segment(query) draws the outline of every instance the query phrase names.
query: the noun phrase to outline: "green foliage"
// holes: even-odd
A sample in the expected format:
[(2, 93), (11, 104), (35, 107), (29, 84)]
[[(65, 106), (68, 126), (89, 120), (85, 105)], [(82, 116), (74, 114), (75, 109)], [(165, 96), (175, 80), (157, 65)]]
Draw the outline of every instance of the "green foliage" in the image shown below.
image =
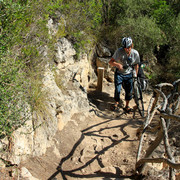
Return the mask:
[(135, 47), (140, 53), (141, 54), (145, 55), (153, 53), (155, 47), (159, 45), (165, 44), (167, 42), (165, 34), (163, 32), (156, 22), (156, 19), (152, 17), (152, 9), (155, 5), (154, 6), (155, 1), (153, 0), (140, 0), (136, 1), (130, 0), (124, 0), (116, 1), (118, 0), (115, 0), (111, 1), (111, 17), (113, 25), (116, 24), (115, 28), (113, 28), (113, 32), (111, 31), (114, 35), (112, 38), (116, 38), (114, 39), (119, 47), (121, 42), (122, 37), (126, 36), (130, 36), (132, 37), (134, 41)]
[(135, 0), (137, 1), (129, 0), (112, 0), (110, 4), (110, 24), (117, 25), (117, 22), (123, 20), (125, 18), (129, 18), (133, 19), (138, 17), (141, 16), (149, 16), (151, 11), (151, 5), (153, 4), (154, 0)]
[[(167, 62), (162, 65), (169, 71), (168, 76), (163, 76), (168, 79), (169, 74), (173, 73), (174, 78), (178, 78), (179, 74), (178, 65), (180, 55), (179, 52), (179, 29), (180, 29), (178, 21), (179, 7), (178, 1), (158, 0), (139, 0), (135, 1), (131, 0), (111, 0), (109, 6), (110, 10), (109, 21), (110, 26), (106, 27), (104, 32), (108, 33), (106, 36), (107, 41), (110, 43), (114, 50), (121, 45), (121, 41), (122, 37), (127, 36), (131, 36), (133, 39), (136, 48), (143, 57), (147, 57), (148, 55), (153, 54), (155, 49), (160, 46), (164, 50), (158, 58), (158, 62)], [(157, 72), (152, 72), (157, 75), (150, 74), (150, 77), (157, 79), (158, 78), (160, 79), (162, 75), (157, 68)], [(114, 42), (115, 46), (112, 44)], [(173, 66), (176, 64), (176, 67)]]
[(166, 0), (168, 4), (172, 7), (173, 10), (175, 15), (178, 16), (178, 15), (180, 11), (180, 4), (178, 0), (172, 0), (174, 1), (170, 0)]
[[(1, 76), (0, 91), (1, 96), (0, 99), (0, 113), (1, 117), (0, 122), (0, 137), (6, 136), (10, 136), (13, 131), (20, 126), (25, 122), (27, 117), (26, 114), (26, 98), (24, 93), (24, 81), (23, 77), (24, 73), (23, 74), (24, 63), (17, 56), (19, 48), (18, 48), (17, 44), (20, 44), (22, 40), (22, 35), (29, 29), (24, 27), (30, 22), (26, 8), (17, 2), (8, 0), (0, 2), (0, 41), (1, 46), (0, 47), (0, 78)], [(16, 47), (14, 52), (12, 52), (13, 46)], [(24, 32), (21, 30), (24, 29)]]
[(55, 36), (57, 40), (58, 39), (64, 37), (68, 34), (66, 34), (65, 24), (65, 20), (61, 17), (59, 21), (59, 26), (58, 31)]
[(122, 20), (118, 21), (119, 25), (119, 27), (115, 29), (114, 34), (114, 38), (118, 39), (118, 45), (121, 46), (121, 41), (122, 37), (127, 36), (131, 36), (133, 39), (135, 47), (141, 54), (145, 55), (153, 53), (154, 47), (157, 45), (159, 45), (165, 42), (165, 37), (164, 37), (162, 32), (153, 19), (151, 19), (146, 16), (144, 17), (143, 16), (136, 18), (136, 21), (134, 21), (134, 19), (129, 18), (125, 18)]
[(166, 3), (166, 1), (162, 0), (158, 1), (160, 0), (155, 0), (155, 2), (152, 7), (152, 17), (157, 21), (155, 22), (163, 28), (163, 29), (168, 27), (169, 24), (172, 18), (173, 15), (174, 17), (173, 10), (172, 11), (171, 6)]
[(168, 36), (169, 44), (171, 48), (170, 55), (171, 53), (174, 57), (174, 55), (178, 57), (180, 57), (179, 47), (180, 37), (180, 13), (178, 17), (174, 19), (175, 20), (171, 22), (171, 31), (169, 35)]
[(65, 8), (63, 6), (63, 2), (62, 4), (63, 0), (55, 0), (57, 1), (51, 0), (50, 1), (48, 0), (49, 1), (46, 0), (46, 4), (48, 5), (45, 6), (45, 10), (51, 18), (57, 18), (56, 11), (60, 9), (61, 9)]
[(46, 97), (44, 93), (42, 91), (42, 82), (40, 77), (40, 75), (41, 77), (40, 72), (35, 72), (31, 71), (31, 78), (29, 78), (30, 82), (29, 85), (30, 85), (27, 89), (27, 94), (29, 95), (28, 102), (28, 103), (32, 105), (31, 106), (32, 111), (39, 111), (39, 110), (43, 111), (44, 107), (44, 102), (46, 98), (44, 97)]
[(164, 63), (164, 69), (166, 69), (166, 73), (165, 74), (163, 73), (159, 76), (164, 78), (162, 79), (167, 81), (172, 82), (180, 78), (180, 54), (179, 50), (180, 34), (180, 13), (179, 16), (173, 19), (170, 24), (170, 29), (166, 35), (168, 39), (169, 51), (163, 53), (167, 54), (166, 55), (166, 59), (164, 61), (166, 60), (166, 63)]
[(67, 2), (69, 3), (64, 3), (64, 5), (62, 11), (65, 15), (66, 25), (66, 34), (68, 34), (71, 39), (73, 39), (75, 49), (76, 49), (78, 53), (81, 51), (86, 50), (87, 45), (96, 34), (97, 36), (100, 32), (101, 24), (102, 20), (101, 13), (102, 9), (102, 5), (101, 0), (95, 0), (85, 1), (79, 2), (78, 0), (72, 1)]
[[(27, 102), (29, 101), (32, 107), (35, 103), (32, 102), (37, 101), (37, 95), (31, 96), (32, 91), (27, 91), (30, 83), (33, 82), (28, 80), (31, 78), (28, 74), (34, 68), (41, 62), (39, 56), (39, 47), (46, 43), (48, 39), (48, 33), (46, 25), (47, 21), (47, 16), (44, 12), (40, 19), (41, 11), (39, 11), (41, 3), (39, 4), (35, 2), (22, 1), (2, 0), (0, 3), (0, 45), (0, 73), (1, 77), (0, 90), (1, 95), (0, 100), (0, 113), (1, 117), (0, 122), (0, 137), (7, 136), (11, 136), (12, 132), (17, 128), (24, 124), (28, 118), (27, 111)], [(31, 100), (28, 100), (29, 97), (33, 97), (35, 101)]]
[(20, 41), (22, 37), (20, 36), (22, 28), (23, 30), (25, 26), (26, 28), (26, 24), (29, 23), (29, 18), (25, 18), (26, 12), (25, 8), (14, 2), (14, 3), (9, 0), (5, 1), (1, 1), (0, 4), (0, 27), (1, 31), (0, 36), (0, 44), (1, 44), (0, 48), (0, 52), (1, 54), (5, 52), (7, 50), (8, 46), (11, 46)]
[[(171, 77), (172, 82), (180, 78), (180, 63), (179, 56), (173, 56), (175, 57), (172, 56), (168, 64), (170, 66), (166, 66), (168, 71), (169, 76), (170, 74), (172, 78)], [(167, 80), (169, 77), (167, 74)]]
[[(101, 10), (102, 12), (102, 4), (101, 0), (89, 0), (91, 1), (87, 1), (85, 4), (86, 8), (87, 6), (86, 11), (86, 15), (88, 18), (91, 24), (92, 24), (91, 29), (95, 30), (97, 28), (101, 25), (102, 19)], [(89, 26), (88, 28), (90, 28)]]
[(24, 124), (28, 117), (27, 116), (26, 107), (27, 109), (26, 102), (26, 98), (23, 92), (24, 90), (23, 72), (21, 71), (23, 68), (23, 64), (21, 64), (19, 60), (13, 59), (9, 57), (9, 59), (6, 55), (6, 58), (1, 58), (0, 71), (0, 77), (1, 75), (0, 84), (0, 95), (1, 93), (0, 102), (0, 117), (1, 115), (0, 124), (0, 136), (1, 138), (5, 136), (10, 136), (13, 131), (17, 128)]

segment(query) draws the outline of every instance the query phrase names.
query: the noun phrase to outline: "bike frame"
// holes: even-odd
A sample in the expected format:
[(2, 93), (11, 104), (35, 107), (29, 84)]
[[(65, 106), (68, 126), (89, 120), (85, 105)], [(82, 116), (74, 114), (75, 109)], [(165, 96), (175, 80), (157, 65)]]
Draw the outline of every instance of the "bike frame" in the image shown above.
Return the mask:
[(140, 82), (140, 80), (137, 76), (134, 66), (132, 66), (133, 70), (133, 88), (134, 100), (137, 106), (137, 108), (139, 112), (139, 113), (143, 118), (144, 116), (144, 105), (143, 101), (142, 90)]
[[(134, 65), (130, 64), (127, 65), (129, 66), (123, 66), (123, 68), (126, 68), (130, 66), (133, 70), (132, 72), (133, 76), (133, 92), (134, 96), (133, 97), (140, 115), (143, 117), (144, 117), (144, 105), (143, 101), (142, 90), (140, 82), (140, 80), (137, 76), (136, 71), (134, 67)], [(138, 64), (141, 65), (141, 64), (142, 63)]]

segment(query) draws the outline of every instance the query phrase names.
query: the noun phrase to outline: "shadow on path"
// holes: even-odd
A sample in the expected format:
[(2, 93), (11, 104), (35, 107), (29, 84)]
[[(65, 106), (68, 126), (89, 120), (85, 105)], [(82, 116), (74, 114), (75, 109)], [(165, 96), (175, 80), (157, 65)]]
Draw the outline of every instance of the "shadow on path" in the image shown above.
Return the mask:
[[(116, 173), (103, 173), (99, 171), (93, 172), (89, 174), (82, 174), (78, 172), (84, 169), (94, 162), (96, 160), (101, 168), (105, 167), (100, 159), (100, 156), (112, 148), (116, 145), (121, 143), (124, 141), (136, 141), (134, 140), (127, 139), (130, 137), (126, 131), (125, 128), (130, 125), (134, 128), (140, 127), (139, 126), (140, 121), (139, 120), (133, 121), (133, 118), (125, 119), (123, 117), (124, 113), (123, 111), (119, 112), (116, 113), (116, 116), (113, 116), (114, 112), (110, 112), (109, 110), (110, 105), (114, 103), (114, 100), (108, 93), (95, 91), (90, 91), (88, 94), (88, 98), (90, 102), (90, 106), (92, 107), (91, 111), (94, 111), (95, 115), (96, 115), (101, 118), (105, 119), (105, 121), (92, 125), (81, 131), (82, 133), (80, 137), (76, 143), (74, 145), (68, 155), (61, 159), (60, 163), (56, 169), (57, 171), (48, 178), (48, 180), (53, 180), (57, 177), (56, 176), (60, 174), (63, 180), (68, 180), (67, 176), (72, 177), (81, 178), (85, 178), (87, 179), (100, 177), (105, 180), (107, 178), (122, 178), (136, 179), (135, 175), (127, 176), (122, 176), (122, 171), (118, 168), (120, 167), (115, 167), (116, 171)], [(85, 138), (86, 136), (90, 136), (99, 137), (103, 139), (107, 138), (111, 140), (111, 144), (108, 145), (100, 150), (95, 152), (93, 157), (89, 160), (79, 167), (75, 168), (71, 170), (67, 170), (63, 169), (63, 165), (64, 163), (72, 158), (77, 149)], [(117, 129), (118, 127), (120, 131), (123, 135), (122, 139), (113, 139), (113, 135), (102, 135), (103, 131), (112, 129), (113, 133), (113, 129)], [(110, 127), (106, 125), (113, 121), (118, 121), (121, 119), (121, 121), (120, 125), (115, 125)], [(122, 124), (123, 121), (122, 120), (127, 120), (123, 123)], [(142, 178), (138, 177), (139, 180)], [(99, 127), (103, 125), (105, 126), (101, 127)], [(95, 131), (94, 128), (96, 128), (97, 129)]]
[[(133, 140), (128, 140), (129, 136), (127, 132), (123, 129), (126, 127), (130, 124), (136, 127), (136, 121), (132, 122), (132, 119), (128, 120), (126, 123), (119, 125), (108, 127), (101, 128), (98, 130), (91, 130), (95, 127), (97, 127), (103, 124), (105, 124), (112, 121), (116, 121), (120, 119), (111, 119), (91, 126), (83, 130), (81, 136), (75, 144), (70, 152), (66, 157), (62, 158), (60, 162), (56, 172), (52, 175), (50, 176), (48, 180), (52, 180), (60, 173), (63, 180), (68, 180), (67, 176), (79, 178), (91, 178), (100, 177), (109, 178), (107, 177), (116, 178), (126, 178), (133, 179), (135, 178), (134, 175), (130, 176), (121, 176), (122, 174), (121, 169), (120, 171), (119, 167), (115, 167), (116, 171), (116, 173), (110, 173), (94, 172), (91, 174), (85, 174), (87, 175), (82, 174), (78, 174), (77, 171), (81, 171), (82, 170), (88, 166), (96, 160), (99, 164), (99, 165), (102, 169), (104, 166), (99, 158), (99, 156), (103, 154), (107, 151), (112, 148), (116, 145), (121, 143), (124, 141), (135, 141)], [(67, 171), (63, 169), (63, 164), (72, 157), (78, 147), (82, 142), (85, 138), (87, 136), (93, 136), (102, 138), (106, 138), (110, 139), (112, 143), (101, 150), (100, 151), (96, 151), (93, 158), (88, 161), (81, 166), (77, 168), (70, 170)], [(124, 137), (118, 140), (114, 139), (110, 136), (103, 136), (95, 133), (100, 133), (105, 130), (109, 129), (113, 129), (114, 128), (119, 128), (122, 133), (124, 136)]]

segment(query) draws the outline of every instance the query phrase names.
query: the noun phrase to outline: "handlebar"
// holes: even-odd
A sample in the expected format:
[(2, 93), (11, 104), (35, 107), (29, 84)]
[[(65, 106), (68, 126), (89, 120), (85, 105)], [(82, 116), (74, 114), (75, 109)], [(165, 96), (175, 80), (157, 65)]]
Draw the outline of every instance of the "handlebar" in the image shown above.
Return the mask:
[[(128, 65), (123, 66), (123, 69), (127, 69), (129, 67), (134, 67), (136, 65), (132, 65), (130, 62)], [(148, 64), (148, 62), (146, 61), (145, 61), (138, 63), (139, 65), (140, 66), (144, 64)], [(142, 68), (143, 68), (143, 67), (142, 66)]]

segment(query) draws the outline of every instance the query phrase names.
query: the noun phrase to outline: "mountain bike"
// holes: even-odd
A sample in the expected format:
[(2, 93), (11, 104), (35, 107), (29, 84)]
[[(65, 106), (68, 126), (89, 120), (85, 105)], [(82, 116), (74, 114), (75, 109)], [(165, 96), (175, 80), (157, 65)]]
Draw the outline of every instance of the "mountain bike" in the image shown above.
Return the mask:
[(139, 113), (143, 118), (144, 116), (144, 105), (143, 101), (142, 90), (141, 86), (140, 79), (141, 78), (137, 77), (134, 67), (133, 68), (133, 86), (134, 100), (137, 106), (137, 108), (139, 112)]
[[(140, 80), (140, 79), (137, 75), (135, 70), (134, 65), (133, 66), (130, 62), (127, 66), (123, 66), (123, 68), (128, 68), (129, 66), (132, 67), (133, 71), (132, 70), (133, 78), (133, 98), (135, 102), (140, 115), (142, 116), (140, 117), (144, 117), (144, 106), (143, 99), (142, 90), (142, 86)], [(144, 63), (140, 63), (139, 66), (140, 66)]]

